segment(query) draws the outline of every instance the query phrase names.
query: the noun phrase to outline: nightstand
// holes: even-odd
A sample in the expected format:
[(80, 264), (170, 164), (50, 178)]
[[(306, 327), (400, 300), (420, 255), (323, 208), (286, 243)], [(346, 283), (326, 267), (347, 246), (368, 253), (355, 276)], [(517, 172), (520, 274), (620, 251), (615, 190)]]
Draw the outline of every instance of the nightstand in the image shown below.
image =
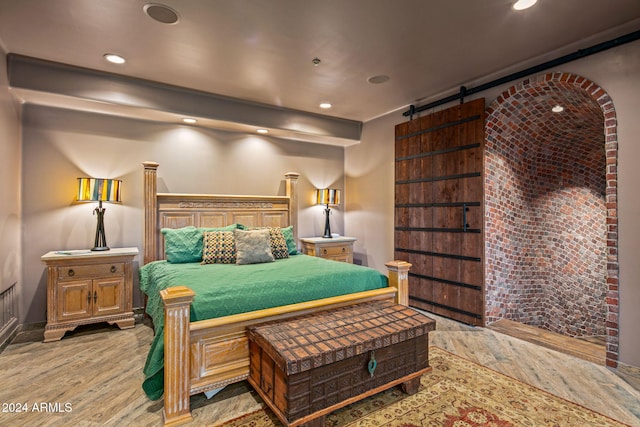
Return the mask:
[(328, 238), (318, 237), (300, 238), (303, 247), (301, 251), (305, 254), (343, 262), (353, 263), (353, 245), (357, 238), (340, 236), (341, 237)]
[(44, 334), (44, 342), (60, 340), (66, 332), (72, 330), (81, 325), (102, 322), (115, 323), (122, 329), (134, 327), (135, 320), (132, 309), (133, 261), (139, 250), (135, 248), (113, 248), (107, 251), (74, 250), (70, 251), (51, 251), (40, 258), (47, 266), (47, 321)]

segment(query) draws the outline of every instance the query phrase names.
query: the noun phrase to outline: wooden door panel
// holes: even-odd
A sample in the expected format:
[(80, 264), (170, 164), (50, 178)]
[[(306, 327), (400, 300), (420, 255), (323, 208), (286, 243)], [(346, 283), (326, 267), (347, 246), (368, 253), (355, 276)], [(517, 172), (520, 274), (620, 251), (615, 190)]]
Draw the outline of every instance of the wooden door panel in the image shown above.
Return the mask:
[(430, 252), (434, 251), (433, 244), (433, 240), (428, 232), (415, 231), (415, 229), (409, 229), (405, 231), (401, 230), (396, 230), (395, 235), (396, 240), (399, 246), (407, 250), (414, 251), (425, 251)]
[(91, 305), (90, 292), (92, 288), (91, 280), (86, 280), (68, 281), (60, 281), (58, 286), (56, 306), (57, 314), (57, 321), (71, 321), (86, 318), (91, 316)]
[[(456, 261), (463, 261), (468, 259), (476, 262), (483, 257), (482, 243), (483, 239), (480, 233), (461, 233), (434, 233), (431, 246), (430, 244), (431, 251), (448, 256)], [(423, 239), (427, 238), (426, 233), (421, 233), (425, 235)]]
[(396, 207), (395, 215), (397, 219), (396, 227), (403, 227), (422, 228), (431, 227), (433, 222), (431, 210), (426, 210), (413, 207)]
[(395, 187), (395, 202), (396, 206), (409, 203), (409, 186), (405, 184), (396, 184)]
[[(433, 264), (430, 258), (424, 257), (419, 254), (403, 252), (395, 252), (395, 258), (405, 260), (412, 264), (411, 270), (412, 274), (416, 277), (424, 276), (431, 277), (433, 276)], [(410, 280), (410, 283), (413, 279), (413, 276)]]
[(94, 279), (94, 291), (96, 295), (94, 306), (94, 315), (105, 315), (121, 313), (125, 310), (124, 277), (113, 277), (113, 278)]
[(479, 286), (484, 289), (484, 284), (482, 280), (483, 276), (483, 268), (482, 264), (474, 261), (462, 261), (462, 267), (460, 271), (460, 282), (467, 284)]
[(410, 304), (451, 318), (478, 325), (483, 325), (484, 295), (483, 262), (484, 254), (483, 223), (483, 188), (484, 100), (480, 99), (428, 115), (396, 126), (396, 182), (395, 237), (396, 257), (412, 263), (409, 285)]
[(434, 288), (432, 285), (432, 281), (418, 276), (418, 277), (411, 277), (412, 289), (412, 296), (414, 300), (422, 302), (429, 301), (429, 302), (434, 300), (433, 292)]

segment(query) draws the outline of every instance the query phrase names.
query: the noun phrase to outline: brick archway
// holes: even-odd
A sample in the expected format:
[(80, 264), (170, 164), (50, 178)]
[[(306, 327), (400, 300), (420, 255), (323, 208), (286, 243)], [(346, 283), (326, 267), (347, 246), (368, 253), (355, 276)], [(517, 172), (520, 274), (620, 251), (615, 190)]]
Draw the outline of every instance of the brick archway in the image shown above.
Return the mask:
[[(509, 318), (573, 336), (588, 335), (607, 335), (607, 367), (617, 367), (619, 322), (617, 207), (617, 118), (612, 100), (602, 88), (585, 78), (568, 73), (549, 73), (525, 80), (502, 93), (487, 109), (485, 145), (485, 249), (486, 322), (490, 323), (501, 318)], [(554, 105), (564, 105), (564, 112), (555, 113), (551, 110)], [(561, 324), (565, 317), (573, 315), (572, 321)]]

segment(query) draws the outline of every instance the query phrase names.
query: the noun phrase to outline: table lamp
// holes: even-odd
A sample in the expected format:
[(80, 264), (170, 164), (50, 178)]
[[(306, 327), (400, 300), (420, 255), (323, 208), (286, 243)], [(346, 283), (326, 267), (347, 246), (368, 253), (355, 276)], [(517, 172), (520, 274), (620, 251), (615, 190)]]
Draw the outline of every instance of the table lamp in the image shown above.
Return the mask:
[(330, 210), (329, 205), (339, 205), (340, 201), (340, 190), (334, 189), (316, 189), (316, 205), (326, 205), (325, 211), (325, 228), (323, 238), (332, 238), (330, 227), (330, 222), (329, 218), (330, 214)]
[(78, 178), (78, 193), (77, 200), (81, 202), (98, 202), (98, 207), (93, 211), (97, 216), (97, 225), (94, 246), (91, 251), (106, 251), (110, 249), (107, 245), (105, 236), (104, 221), (104, 213), (106, 209), (102, 207), (102, 202), (119, 203), (121, 202), (120, 196), (121, 180), (96, 178)]

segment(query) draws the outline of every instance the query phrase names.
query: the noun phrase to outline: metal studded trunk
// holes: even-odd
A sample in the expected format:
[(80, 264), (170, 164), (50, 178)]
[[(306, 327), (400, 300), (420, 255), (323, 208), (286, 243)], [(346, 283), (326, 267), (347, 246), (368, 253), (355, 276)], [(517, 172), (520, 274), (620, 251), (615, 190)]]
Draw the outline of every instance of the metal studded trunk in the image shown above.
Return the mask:
[(285, 321), (254, 326), (248, 330), (250, 350), (250, 382), (285, 425), (295, 426), (371, 394), (420, 375), (428, 369), (428, 332), (434, 329), (435, 321), (410, 308), (385, 301), (375, 301), (326, 311)]

